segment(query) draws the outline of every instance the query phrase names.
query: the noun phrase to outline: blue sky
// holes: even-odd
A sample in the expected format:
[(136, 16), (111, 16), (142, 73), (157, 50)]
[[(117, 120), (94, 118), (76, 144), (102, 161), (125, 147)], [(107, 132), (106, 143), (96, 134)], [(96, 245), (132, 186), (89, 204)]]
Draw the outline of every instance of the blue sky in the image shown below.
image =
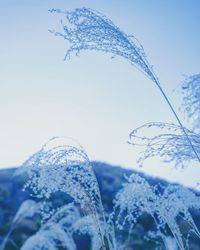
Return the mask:
[[(0, 64), (1, 71), (0, 78), (0, 113), (1, 117), (0, 128), (0, 167), (14, 166), (19, 165), (31, 154), (40, 148), (50, 137), (63, 135), (75, 138), (83, 145), (91, 159), (100, 160), (115, 164), (136, 168), (136, 161), (138, 154), (138, 150), (126, 144), (131, 129), (150, 121), (158, 121), (175, 122), (172, 114), (153, 83), (140, 72), (122, 58), (110, 59), (110, 56), (95, 52), (85, 52), (69, 61), (62, 61), (68, 45), (64, 40), (54, 37), (48, 32), (49, 28), (59, 28), (59, 17), (48, 13), (49, 8), (58, 8), (69, 10), (83, 6), (95, 9), (105, 14), (118, 26), (127, 33), (135, 35), (143, 45), (149, 60), (160, 79), (163, 86), (177, 110), (180, 103), (180, 95), (173, 91), (186, 75), (198, 73), (200, 68), (200, 34), (199, 30), (200, 24), (200, 1), (172, 0), (167, 1), (157, 0), (146, 1), (82, 0), (55, 1), (47, 0), (42, 1), (36, 0), (7, 0), (0, 3), (1, 14), (0, 31), (1, 29)], [(178, 172), (165, 165), (161, 164), (157, 158), (146, 163), (143, 171), (189, 184), (195, 183), (200, 175), (199, 167), (192, 165), (183, 172)]]

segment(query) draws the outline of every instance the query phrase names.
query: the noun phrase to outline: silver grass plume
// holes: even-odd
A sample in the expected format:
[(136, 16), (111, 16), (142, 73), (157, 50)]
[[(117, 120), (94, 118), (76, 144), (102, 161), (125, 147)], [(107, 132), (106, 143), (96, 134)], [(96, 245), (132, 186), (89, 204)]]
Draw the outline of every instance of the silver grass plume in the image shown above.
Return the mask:
[(183, 97), (181, 109), (184, 113), (184, 114), (190, 124), (192, 121), (192, 125), (193, 129), (199, 131), (200, 127), (200, 74), (195, 74), (186, 78), (183, 82), (181, 87), (181, 91), (183, 95)]
[(24, 244), (21, 249), (22, 250), (57, 250), (60, 248), (59, 247), (70, 250), (76, 250), (76, 247), (74, 242), (73, 241), (63, 229), (58, 226), (60, 225), (55, 224), (53, 228), (49, 228), (48, 230), (42, 230), (38, 232), (34, 235), (29, 238), (28, 239)]
[[(175, 166), (184, 168), (187, 162), (193, 161), (197, 160), (196, 156), (189, 143), (185, 134), (182, 134), (182, 128), (177, 125), (169, 123), (155, 122), (150, 122), (139, 127), (135, 129), (130, 133), (129, 140), (129, 144), (136, 146), (139, 146), (145, 149), (140, 152), (140, 157), (138, 161), (139, 166), (142, 166), (144, 161), (149, 158), (153, 157), (158, 156), (165, 162), (175, 162)], [(184, 129), (195, 147), (197, 153), (200, 154), (200, 135), (186, 128)]]

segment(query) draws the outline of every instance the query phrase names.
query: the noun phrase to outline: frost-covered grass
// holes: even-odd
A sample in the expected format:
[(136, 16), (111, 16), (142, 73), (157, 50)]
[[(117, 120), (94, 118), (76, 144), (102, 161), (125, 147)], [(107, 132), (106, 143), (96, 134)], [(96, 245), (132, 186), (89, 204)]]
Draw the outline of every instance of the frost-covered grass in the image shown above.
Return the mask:
[[(78, 144), (71, 146), (68, 138), (53, 138), (47, 143), (36, 153), (27, 160), (17, 172), (17, 174), (27, 174), (27, 180), (25, 184), (25, 189), (29, 189), (36, 198), (39, 199), (38, 203), (28, 200), (23, 203), (13, 220), (13, 224), (27, 216), (33, 216), (33, 214), (44, 206), (40, 200), (45, 198), (46, 203), (54, 193), (61, 191), (72, 198), (74, 202), (55, 209), (42, 209), (41, 216), (43, 218), (41, 226), (38, 232), (26, 240), (22, 248), (24, 250), (32, 249), (36, 250), (43, 249), (76, 249), (76, 235), (87, 235), (91, 240), (91, 249), (127, 249), (131, 244), (132, 233), (138, 222), (145, 213), (150, 215), (153, 219), (154, 223), (154, 231), (151, 231), (151, 238), (159, 238), (160, 244), (168, 248), (168, 245), (173, 244), (175, 249), (176, 243), (180, 250), (188, 249), (190, 243), (189, 239), (191, 234), (195, 235), (200, 239), (200, 233), (194, 220), (191, 213), (191, 209), (200, 210), (200, 198), (194, 193), (188, 189), (177, 185), (170, 185), (164, 188), (157, 186), (152, 186), (142, 177), (136, 174), (127, 177), (127, 181), (115, 196), (114, 203), (114, 208), (112, 213), (106, 214), (102, 204), (101, 197), (97, 181), (94, 174), (92, 166), (87, 155), (81, 146)], [(180, 221), (185, 221), (188, 226), (187, 232), (182, 233), (180, 225)], [(127, 238), (123, 238), (123, 230), (128, 231)]]
[[(101, 225), (106, 227), (109, 232), (112, 243), (111, 249), (136, 249), (132, 247), (135, 246), (137, 250), (140, 244), (142, 249), (163, 249), (171, 243), (175, 247), (177, 243), (168, 225), (168, 219), (179, 229), (180, 235), (177, 234), (183, 242), (184, 246), (194, 244), (194, 240), (198, 235), (198, 226), (199, 196), (192, 191), (179, 185), (172, 185), (165, 183), (158, 185), (152, 180), (144, 178), (144, 176), (136, 174), (132, 174), (127, 179), (122, 187), (120, 187), (123, 180), (123, 173), (119, 173), (121, 177), (116, 183), (112, 182), (118, 178), (115, 172), (115, 168), (105, 168), (103, 164), (100, 164), (94, 168), (98, 167), (98, 179), (100, 183), (105, 206), (109, 202), (111, 202), (115, 193), (115, 206), (112, 212), (112, 207), (104, 209), (106, 219), (106, 223)], [(71, 244), (71, 248), (80, 249), (84, 244), (84, 249), (89, 249), (90, 242), (92, 249), (99, 249), (102, 243), (93, 215), (86, 213), (77, 202), (71, 203), (70, 199), (63, 200), (65, 194), (60, 193), (57, 197), (53, 195), (46, 200), (45, 204), (41, 203), (42, 198), (33, 197), (34, 201), (29, 200), (23, 204), (38, 204), (39, 210), (37, 213), (41, 216), (39, 230), (26, 240), (23, 246), (23, 241), (16, 241), (17, 246), (26, 249), (42, 249), (45, 247), (55, 247), (52, 249), (68, 249), (66, 244)], [(22, 222), (27, 228), (30, 227), (26, 224), (26, 215), (31, 215), (31, 211), (28, 206), (22, 205), (16, 216), (17, 220)], [(19, 223), (18, 222), (8, 240), (5, 249), (12, 246), (14, 241), (22, 234), (26, 233), (24, 228), (18, 230)], [(32, 214), (32, 223), (35, 223), (35, 216)], [(130, 171), (125, 171), (127, 175)], [(99, 173), (105, 171), (107, 173)], [(47, 240), (48, 244), (44, 244)], [(175, 233), (179, 232), (176, 229)], [(61, 241), (65, 239), (68, 241)], [(137, 241), (140, 239), (141, 243)], [(148, 212), (149, 216), (146, 216)]]
[[(157, 245), (155, 249), (182, 250), (190, 249), (190, 236), (194, 235), (200, 239), (200, 233), (197, 224), (192, 215), (191, 210), (200, 210), (200, 197), (187, 188), (176, 185), (170, 185), (166, 187), (152, 186), (142, 177), (136, 174), (130, 175), (113, 200), (114, 205), (112, 213), (106, 212), (103, 206), (98, 184), (92, 165), (87, 154), (81, 145), (72, 139), (61, 137), (53, 137), (41, 149), (26, 160), (15, 174), (20, 175), (24, 174), (28, 177), (23, 189), (28, 191), (39, 201), (27, 200), (22, 204), (13, 220), (11, 227), (1, 246), (1, 250), (6, 249), (7, 240), (12, 236), (12, 232), (19, 222), (26, 217), (33, 217), (35, 213), (39, 213), (41, 217), (40, 229), (20, 246), (22, 250), (68, 249), (73, 250), (77, 249), (78, 243), (77, 237), (87, 235), (90, 240), (90, 250), (121, 250), (130, 249), (135, 239), (133, 233), (141, 217), (147, 214), (152, 218), (152, 229), (144, 236), (143, 241), (154, 241)], [(200, 161), (200, 149), (199, 145), (200, 139), (198, 132), (199, 126), (199, 100), (200, 78), (199, 74), (188, 77), (182, 86), (183, 100), (182, 108), (186, 116), (194, 121), (192, 129), (184, 127), (160, 84), (159, 80), (148, 61), (143, 48), (135, 37), (128, 35), (122, 31), (110, 20), (102, 14), (87, 8), (80, 8), (71, 12), (53, 9), (49, 12), (61, 14), (64, 18), (61, 20), (62, 32), (51, 30), (50, 32), (67, 40), (70, 46), (65, 56), (70, 58), (73, 53), (78, 54), (83, 50), (95, 50), (110, 53), (113, 57), (120, 56), (124, 58), (144, 73), (158, 88), (175, 116), (178, 124), (171, 124), (163, 122), (154, 122), (143, 125), (131, 131), (129, 143), (135, 146), (143, 146), (144, 150), (138, 162), (140, 166), (148, 157), (158, 156), (166, 162), (174, 162), (175, 166), (184, 166), (194, 159)], [(50, 200), (58, 191), (69, 197), (74, 201), (56, 208), (51, 205)], [(184, 221), (188, 227), (183, 231), (181, 226)], [(147, 128), (148, 133), (152, 130), (151, 136), (144, 135)], [(128, 232), (125, 236), (124, 231)]]

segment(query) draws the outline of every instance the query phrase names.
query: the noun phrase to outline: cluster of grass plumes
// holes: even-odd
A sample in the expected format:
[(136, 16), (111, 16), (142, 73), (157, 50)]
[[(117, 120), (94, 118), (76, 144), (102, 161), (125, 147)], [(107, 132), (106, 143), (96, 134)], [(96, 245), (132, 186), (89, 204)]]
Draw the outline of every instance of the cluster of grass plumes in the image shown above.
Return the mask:
[(84, 213), (92, 216), (95, 223), (97, 233), (105, 250), (105, 239), (111, 244), (108, 239), (109, 232), (106, 229), (106, 221), (98, 185), (92, 166), (88, 157), (82, 146), (72, 139), (65, 137), (54, 137), (47, 142), (42, 148), (23, 163), (21, 168), (17, 170), (16, 175), (22, 174), (26, 174), (28, 178), (24, 186), (24, 190), (29, 188), (32, 191), (33, 195), (40, 199), (49, 199), (51, 195), (57, 192), (62, 192), (68, 195), (80, 206)]
[[(200, 198), (191, 191), (176, 185), (170, 185), (161, 192), (157, 186), (153, 187), (143, 178), (136, 174), (132, 174), (127, 180), (122, 189), (118, 192), (116, 196), (113, 215), (116, 220), (116, 224), (119, 229), (123, 229), (125, 227), (129, 227), (129, 235), (137, 223), (142, 214), (145, 213), (149, 214), (153, 218), (156, 228), (156, 232), (159, 232), (164, 244), (167, 236), (167, 231), (169, 229), (181, 250), (187, 249), (189, 245), (188, 238), (192, 232), (200, 238), (200, 234), (190, 212), (190, 209), (200, 209)], [(187, 237), (184, 237), (180, 229), (178, 219), (180, 218), (187, 222), (190, 226)]]
[[(189, 240), (191, 233), (200, 239), (200, 233), (190, 211), (191, 209), (200, 210), (200, 199), (196, 194), (189, 190), (180, 186), (174, 185), (170, 185), (167, 187), (159, 186), (151, 186), (144, 178), (137, 174), (133, 174), (129, 177), (127, 177), (127, 181), (116, 195), (114, 202), (114, 208), (112, 213), (105, 218), (104, 214), (100, 215), (98, 206), (96, 206), (95, 199), (88, 200), (83, 197), (77, 199), (66, 185), (63, 190), (61, 185), (59, 179), (57, 184), (52, 176), (46, 169), (46, 160), (48, 160), (48, 168), (55, 168), (58, 173), (55, 178), (61, 178), (67, 181), (72, 180), (66, 177), (66, 172), (73, 177), (78, 173), (74, 169), (67, 172), (67, 167), (73, 165), (76, 170), (76, 166), (80, 170), (82, 161), (80, 155), (84, 154), (84, 159), (88, 159), (85, 152), (81, 146), (81, 154), (77, 157), (74, 156), (79, 152), (77, 146), (71, 146), (59, 138), (54, 138), (42, 148), (42, 152), (34, 154), (30, 159), (31, 164), (25, 164), (16, 172), (19, 174), (25, 173), (29, 176), (25, 187), (33, 189), (33, 193), (40, 198), (48, 199), (54, 192), (61, 191), (72, 196), (74, 202), (55, 209), (46, 210), (42, 209), (41, 216), (46, 218), (41, 223), (40, 230), (26, 240), (21, 249), (25, 250), (64, 249), (68, 249), (73, 250), (77, 249), (77, 235), (87, 235), (90, 239), (90, 248), (94, 250), (103, 250), (101, 249), (114, 250), (119, 249), (124, 250), (131, 246), (132, 234), (138, 222), (143, 214), (148, 214), (153, 219), (154, 223), (153, 230), (147, 237), (155, 238), (154, 242), (158, 241), (160, 246), (167, 246), (169, 235), (177, 242), (168, 244), (178, 245), (181, 250), (186, 250), (190, 243)], [(43, 203), (28, 200), (21, 207), (13, 220), (13, 224), (27, 216), (32, 216), (39, 208), (44, 207)], [(179, 224), (180, 220), (185, 221), (188, 226), (188, 230), (187, 235), (183, 235)], [(80, 188), (79, 178), (74, 180), (72, 188)], [(50, 187), (50, 193), (46, 197), (45, 192)], [(44, 177), (49, 181), (46, 181), (40, 185)], [(57, 165), (66, 170), (61, 172)], [(123, 232), (128, 232), (128, 236), (124, 237)], [(98, 189), (98, 184), (95, 177), (95, 184)], [(52, 190), (52, 185), (57, 187)], [(70, 153), (67, 158), (68, 149)], [(86, 182), (88, 177), (86, 172)], [(85, 192), (89, 193), (88, 188)], [(43, 151), (44, 157), (41, 156)], [(82, 185), (82, 189), (86, 188)], [(46, 217), (45, 213), (49, 214)]]
[[(149, 158), (158, 156), (165, 162), (169, 163), (170, 162), (174, 162), (175, 166), (184, 168), (184, 167), (188, 166), (188, 162), (193, 161), (197, 161), (196, 156), (190, 145), (185, 135), (182, 131), (182, 128), (178, 125), (160, 122), (150, 122), (139, 127), (133, 130), (130, 134), (128, 143), (134, 146), (140, 146), (145, 149), (140, 152), (140, 156), (138, 160), (139, 166), (142, 166), (144, 161)], [(200, 154), (200, 135), (190, 130), (185, 128), (190, 139), (197, 153)]]
[[(61, 207), (55, 212), (53, 214), (49, 220), (45, 221), (41, 226), (38, 232), (37, 232), (26, 240), (21, 249), (24, 250), (40, 250), (49, 249), (47, 250), (53, 249), (51, 250), (61, 249), (76, 250), (77, 246), (76, 241), (77, 235), (85, 235), (89, 236), (90, 240), (90, 250), (100, 250), (104, 249), (96, 227), (96, 223), (92, 215), (83, 215), (74, 203), (70, 203)], [(105, 249), (118, 249), (115, 247), (110, 248)], [(110, 236), (114, 236), (111, 231)], [(112, 240), (116, 240), (113, 237)]]

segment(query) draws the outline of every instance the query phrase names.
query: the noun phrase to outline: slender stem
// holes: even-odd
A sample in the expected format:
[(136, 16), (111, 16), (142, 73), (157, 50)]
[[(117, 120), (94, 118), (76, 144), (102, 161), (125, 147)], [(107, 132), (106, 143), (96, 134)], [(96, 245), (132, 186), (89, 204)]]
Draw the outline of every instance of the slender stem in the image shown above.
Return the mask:
[(91, 202), (92, 203), (87, 205), (91, 206), (92, 214), (93, 217), (96, 225), (97, 227), (98, 233), (102, 243), (102, 246), (103, 250), (106, 250), (105, 242), (104, 241), (103, 234), (101, 229), (100, 222), (98, 217), (98, 213), (94, 204), (93, 205), (93, 201), (89, 193), (85, 190), (84, 191), (85, 195), (88, 197)]

